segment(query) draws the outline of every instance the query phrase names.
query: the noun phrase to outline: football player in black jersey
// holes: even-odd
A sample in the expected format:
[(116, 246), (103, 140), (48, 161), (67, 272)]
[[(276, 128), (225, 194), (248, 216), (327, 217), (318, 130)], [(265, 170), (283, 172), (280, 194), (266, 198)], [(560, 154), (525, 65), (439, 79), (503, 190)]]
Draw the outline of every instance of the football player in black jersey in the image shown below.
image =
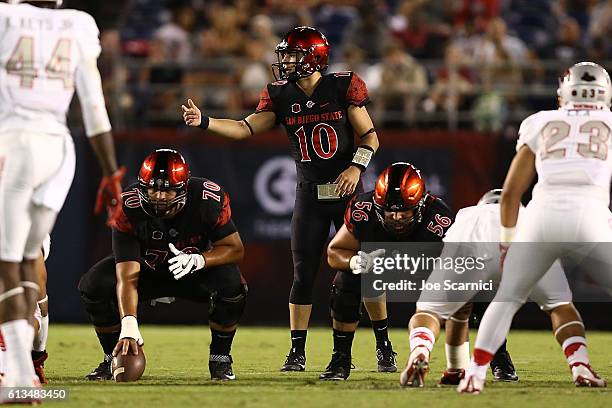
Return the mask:
[[(344, 380), (349, 377), (351, 366), (351, 348), (354, 335), (358, 323), (361, 297), (361, 279), (360, 274), (370, 272), (373, 265), (373, 259), (385, 253), (382, 249), (367, 253), (360, 251), (363, 242), (441, 242), (446, 231), (454, 221), (454, 214), (442, 200), (426, 192), (424, 182), (416, 168), (407, 163), (395, 163), (384, 170), (379, 177), (374, 190), (355, 196), (347, 206), (343, 225), (330, 243), (327, 251), (329, 264), (337, 270), (331, 296), (334, 347), (331, 361), (319, 378), (323, 380)], [(456, 326), (454, 336), (464, 337), (468, 333), (459, 333)]]
[(91, 380), (111, 379), (110, 362), (113, 354), (137, 353), (143, 342), (137, 324), (137, 305), (139, 300), (148, 300), (164, 297), (177, 297), (210, 304), (209, 320), (212, 337), (210, 348), (209, 369), (213, 380), (235, 380), (230, 351), (237, 324), (243, 312), (247, 293), (246, 284), (236, 264), (243, 258), (244, 250), (240, 237), (232, 220), (228, 194), (218, 184), (204, 178), (190, 176), (188, 165), (180, 154), (174, 150), (160, 149), (146, 157), (140, 169), (138, 183), (131, 186), (122, 194), (123, 213), (112, 233), (113, 254), (94, 265), (81, 279), (79, 286), (82, 300), (94, 326), (105, 356), (103, 362), (86, 377)]
[[(291, 232), (291, 242), (294, 272), (293, 283), (289, 299), (290, 322), (292, 346), (281, 371), (303, 371), (305, 367), (305, 347), (307, 330), (312, 307), (312, 290), (331, 223), (339, 230), (347, 202), (360, 187), (360, 177), (379, 145), (372, 121), (365, 107), (369, 102), (367, 87), (361, 78), (353, 72), (323, 73), (328, 66), (329, 45), (324, 35), (312, 27), (298, 27), (291, 30), (275, 48), (279, 63), (273, 64), (273, 71), (278, 80), (269, 84), (262, 90), (256, 112), (241, 121), (210, 118), (202, 114), (192, 100), (188, 100), (188, 106), (182, 106), (184, 119), (187, 125), (200, 127), (214, 134), (234, 139), (243, 139), (268, 130), (280, 123), (286, 128), (297, 170), (298, 182)], [(388, 338), (386, 304), (380, 301), (366, 303), (377, 341), (377, 356), (380, 371), (396, 371), (394, 354)], [(354, 135), (358, 136), (356, 146)]]

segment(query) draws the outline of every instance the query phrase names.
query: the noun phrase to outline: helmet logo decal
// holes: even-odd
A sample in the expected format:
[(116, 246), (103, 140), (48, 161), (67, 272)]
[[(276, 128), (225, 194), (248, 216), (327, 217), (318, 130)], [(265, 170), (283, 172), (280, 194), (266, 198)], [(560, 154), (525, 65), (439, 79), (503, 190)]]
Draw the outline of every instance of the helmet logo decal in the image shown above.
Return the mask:
[(596, 77), (591, 75), (589, 72), (585, 72), (581, 78), (581, 80), (589, 82), (595, 81), (596, 79)]

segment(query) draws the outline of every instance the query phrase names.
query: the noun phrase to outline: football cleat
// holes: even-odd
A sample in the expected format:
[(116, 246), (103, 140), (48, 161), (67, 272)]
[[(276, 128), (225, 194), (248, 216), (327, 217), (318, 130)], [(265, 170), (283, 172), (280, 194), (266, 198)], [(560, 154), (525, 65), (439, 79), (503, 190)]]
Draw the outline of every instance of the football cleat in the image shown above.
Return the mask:
[(424, 352), (418, 351), (414, 354), (414, 350), (408, 360), (405, 368), (400, 375), (400, 385), (406, 387), (424, 387), (424, 382), (426, 374), (429, 372), (429, 366), (428, 357)]
[(40, 352), (32, 350), (31, 354), (35, 372), (41, 384), (47, 384), (48, 382), (45, 375), (44, 363), (48, 357), (48, 353), (45, 351)]
[(479, 394), (483, 391), (485, 382), (485, 378), (478, 378), (475, 374), (468, 371), (465, 374), (464, 378), (461, 379), (459, 384), (457, 387), (457, 392), (462, 393)]
[(112, 355), (105, 355), (104, 360), (100, 363), (98, 367), (92, 370), (85, 378), (91, 381), (104, 380), (111, 380), (113, 377), (111, 369)]
[(397, 372), (397, 366), (396, 357), (397, 353), (393, 350), (391, 342), (385, 341), (384, 345), (376, 348), (376, 353), (378, 368), (378, 372)]
[(351, 358), (349, 354), (343, 352), (335, 351), (332, 355), (331, 361), (326, 368), (326, 371), (320, 374), (319, 379), (322, 380), (328, 380), (332, 381), (345, 380), (350, 376), (350, 371), (352, 367)]
[(306, 359), (304, 351), (299, 351), (295, 348), (292, 348), (289, 353), (286, 357), (286, 361), (280, 370), (282, 372), (305, 371), (305, 367)]
[(494, 357), (490, 364), (491, 370), (493, 376), (496, 381), (513, 382), (519, 380), (518, 375), (516, 373), (514, 365), (508, 352), (507, 351), (497, 352)]
[(234, 373), (233, 374), (232, 365), (233, 361), (231, 355), (217, 355), (211, 354), (209, 358), (209, 369), (212, 381), (229, 381), (237, 379)]
[(585, 364), (581, 363), (576, 363), (571, 367), (572, 375), (574, 380), (574, 384), (578, 387), (606, 387), (607, 385), (606, 381), (597, 375), (590, 365)]
[(438, 383), (439, 386), (450, 385), (457, 386), (465, 375), (465, 369), (460, 369), (456, 370), (456, 369), (450, 370), (452, 369), (448, 369), (444, 371), (444, 372), (441, 378)]

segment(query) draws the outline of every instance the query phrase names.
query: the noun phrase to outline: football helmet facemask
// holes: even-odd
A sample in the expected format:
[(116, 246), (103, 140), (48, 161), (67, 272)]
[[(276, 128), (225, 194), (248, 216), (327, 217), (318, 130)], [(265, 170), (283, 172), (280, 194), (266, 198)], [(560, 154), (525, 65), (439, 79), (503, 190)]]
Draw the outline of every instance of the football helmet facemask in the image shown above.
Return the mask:
[[(190, 175), (189, 168), (185, 160), (181, 154), (174, 150), (168, 149), (159, 149), (154, 152), (145, 158), (141, 166), (138, 177), (138, 191), (142, 208), (149, 215), (153, 217), (162, 217), (175, 214), (183, 208), (186, 202), (187, 194), (188, 182)], [(166, 192), (171, 196), (173, 191), (177, 194), (173, 197), (164, 197), (159, 193)]]

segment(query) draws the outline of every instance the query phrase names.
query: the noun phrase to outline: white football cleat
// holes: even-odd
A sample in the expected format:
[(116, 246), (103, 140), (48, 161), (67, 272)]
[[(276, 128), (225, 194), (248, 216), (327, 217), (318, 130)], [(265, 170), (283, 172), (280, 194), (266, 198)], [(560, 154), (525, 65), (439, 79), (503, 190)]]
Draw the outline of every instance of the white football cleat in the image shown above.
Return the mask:
[(426, 375), (429, 371), (428, 353), (426, 349), (418, 346), (411, 354), (404, 369), (400, 375), (400, 385), (404, 387), (424, 387), (424, 380)]
[(606, 387), (607, 385), (606, 381), (597, 375), (590, 365), (585, 364), (581, 363), (577, 363), (571, 367), (574, 384), (578, 387)]
[(478, 378), (473, 372), (472, 374), (469, 369), (465, 374), (465, 377), (462, 379), (457, 387), (457, 392), (462, 393), (479, 394), (483, 391), (485, 382), (485, 378)]

